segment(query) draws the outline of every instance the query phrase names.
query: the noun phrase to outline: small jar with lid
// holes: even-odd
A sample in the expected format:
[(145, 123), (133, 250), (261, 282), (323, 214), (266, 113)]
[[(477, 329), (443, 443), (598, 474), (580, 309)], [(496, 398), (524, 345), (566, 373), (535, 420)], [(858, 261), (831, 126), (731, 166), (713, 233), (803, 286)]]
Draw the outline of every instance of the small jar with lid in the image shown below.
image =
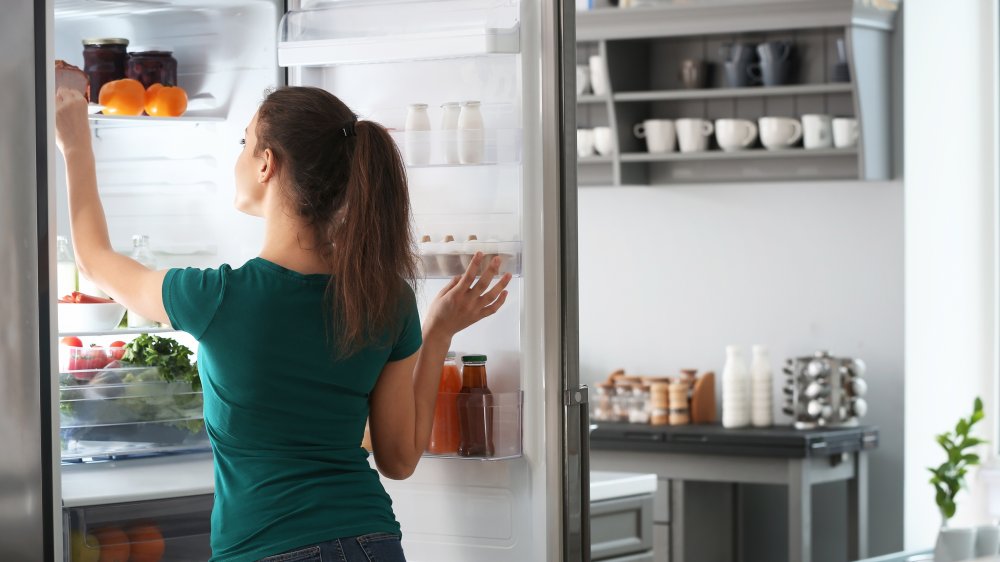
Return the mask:
[(613, 402), (615, 390), (614, 385), (610, 383), (600, 383), (594, 386), (594, 396), (591, 402), (591, 418), (595, 421), (616, 421), (613, 406)]
[(82, 40), (83, 47), (84, 73), (88, 76), (90, 83), (90, 100), (94, 103), (98, 102), (101, 87), (108, 82), (125, 78), (128, 58), (127, 48), (129, 43), (128, 39), (122, 38), (91, 38)]
[(632, 385), (632, 394), (629, 406), (629, 422), (637, 424), (648, 424), (650, 421), (650, 387), (646, 385)]
[(650, 403), (651, 407), (650, 420), (651, 425), (669, 425), (669, 382), (658, 382), (651, 383), (650, 392)]
[(161, 84), (171, 86), (177, 86), (177, 62), (169, 48), (148, 46), (137, 46), (129, 50), (129, 55), (126, 74), (128, 78), (137, 80), (146, 88), (154, 84)]
[(612, 398), (612, 403), (613, 421), (622, 422), (628, 422), (629, 416), (630, 403), (632, 395), (632, 388), (631, 384), (616, 383), (614, 386), (614, 394)]

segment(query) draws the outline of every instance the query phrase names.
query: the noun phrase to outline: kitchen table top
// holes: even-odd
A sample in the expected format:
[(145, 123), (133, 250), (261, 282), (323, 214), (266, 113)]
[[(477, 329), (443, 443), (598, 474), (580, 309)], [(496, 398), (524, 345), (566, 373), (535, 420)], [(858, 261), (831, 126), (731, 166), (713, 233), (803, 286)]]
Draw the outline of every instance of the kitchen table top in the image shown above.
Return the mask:
[(766, 428), (751, 428), (729, 429), (717, 424), (673, 426), (661, 426), (608, 422), (599, 422), (591, 435), (591, 446), (595, 449), (742, 456), (797, 458), (817, 457), (876, 448), (878, 443), (878, 428), (873, 426), (830, 427), (807, 430), (798, 430), (791, 426), (777, 426)]
[(590, 471), (590, 501), (594, 502), (631, 496), (655, 493), (657, 486), (656, 475), (651, 473), (644, 474), (640, 473), (604, 471)]

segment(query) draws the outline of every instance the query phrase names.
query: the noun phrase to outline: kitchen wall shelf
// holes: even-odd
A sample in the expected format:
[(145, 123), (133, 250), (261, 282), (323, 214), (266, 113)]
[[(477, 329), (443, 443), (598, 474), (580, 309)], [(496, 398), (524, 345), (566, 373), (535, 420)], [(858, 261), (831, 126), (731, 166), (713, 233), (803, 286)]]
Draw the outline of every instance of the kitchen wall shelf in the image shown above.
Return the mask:
[(844, 156), (848, 157), (857, 155), (857, 149), (853, 148), (837, 149), (839, 148), (823, 149), (790, 148), (781, 150), (753, 149), (729, 152), (717, 150), (687, 153), (674, 152), (670, 153), (627, 153), (621, 155), (621, 162), (626, 163), (682, 161), (700, 161), (768, 159), (805, 158), (833, 156)]
[[(617, 150), (612, 156), (579, 158), (577, 183), (582, 186), (663, 185), (686, 183), (844, 179), (881, 180), (892, 177), (891, 124), (891, 36), (897, 9), (896, 1), (860, 2), (853, 0), (662, 0), (635, 8), (606, 7), (577, 13), (577, 65), (589, 65), (591, 57), (599, 57), (610, 82), (608, 96), (579, 95), (576, 115), (579, 128), (611, 127)], [(633, 135), (633, 126), (648, 119), (700, 118), (712, 121), (724, 118), (758, 119), (765, 116), (799, 117), (814, 113), (857, 118), (860, 132), (857, 147), (841, 149), (795, 150), (772, 152), (758, 148), (729, 154), (718, 150), (713, 134), (708, 152), (647, 154), (645, 141)], [(726, 88), (722, 46), (736, 42), (753, 44), (773, 40), (791, 41), (795, 48), (795, 72), (786, 86)], [(680, 67), (687, 58), (706, 62), (706, 87), (686, 89), (680, 80)], [(833, 67), (840, 57), (838, 41), (842, 42), (850, 81), (833, 81)]]
[(723, 88), (707, 88), (684, 90), (674, 90), (639, 92), (623, 92), (614, 94), (614, 102), (641, 102), (658, 101), (745, 98), (836, 94), (842, 93), (849, 94), (854, 90), (851, 83), (829, 83), (827, 84), (811, 84), (765, 87)]

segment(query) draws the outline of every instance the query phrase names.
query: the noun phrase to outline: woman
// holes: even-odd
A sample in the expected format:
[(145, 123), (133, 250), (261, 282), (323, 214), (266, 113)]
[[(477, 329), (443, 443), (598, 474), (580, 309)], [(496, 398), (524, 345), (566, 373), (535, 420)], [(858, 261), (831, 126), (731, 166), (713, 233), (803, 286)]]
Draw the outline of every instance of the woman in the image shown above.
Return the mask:
[(505, 302), (509, 274), (490, 286), (500, 267), (495, 257), (482, 277), (475, 279), (484, 256), (477, 255), (466, 272), (443, 288), (430, 308), (421, 331), (413, 291), (405, 280), (414, 278), (415, 261), (405, 169), (388, 132), (378, 124), (359, 120), (336, 96), (317, 88), (287, 87), (270, 92), (247, 127), (243, 150), (235, 167), (237, 209), (264, 218), (265, 238), (259, 255), (239, 268), (151, 270), (112, 250), (98, 190), (85, 99), (75, 91), (59, 89), (56, 106), (56, 140), (66, 162), (70, 223), (79, 270), (130, 310), (192, 334), (200, 343), (198, 364), (204, 387), (205, 421), (215, 456), (215, 497), (211, 535), (214, 560), (403, 560), (399, 529), (389, 499), (360, 444), (368, 418), (377, 470), (390, 479), (405, 479), (412, 473), (429, 440), (441, 366), (454, 334), (498, 310)]

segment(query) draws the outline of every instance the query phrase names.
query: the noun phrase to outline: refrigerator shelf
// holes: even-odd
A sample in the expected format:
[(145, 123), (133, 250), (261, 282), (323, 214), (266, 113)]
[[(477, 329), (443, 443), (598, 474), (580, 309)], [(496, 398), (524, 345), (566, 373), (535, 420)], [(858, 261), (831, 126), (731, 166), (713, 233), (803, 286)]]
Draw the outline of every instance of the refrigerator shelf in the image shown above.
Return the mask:
[(153, 126), (168, 126), (173, 125), (196, 126), (204, 124), (212, 124), (226, 121), (224, 117), (210, 116), (185, 115), (176, 117), (127, 116), (92, 114), (87, 117), (94, 123), (94, 128)]
[(390, 134), (395, 142), (408, 168), (470, 168), (480, 166), (492, 166), (521, 163), (522, 129), (487, 128), (481, 131), (483, 138), (471, 147), (464, 146), (458, 130), (403, 131), (391, 130)]
[(484, 273), (492, 256), (501, 257), (500, 275), (508, 273), (515, 277), (521, 277), (521, 242), (500, 242), (485, 240), (484, 241), (444, 243), (423, 243), (419, 245), (421, 256), (419, 267), (424, 278), (433, 279), (447, 279), (464, 273), (477, 251), (483, 252), (486, 259), (481, 264), (480, 274)]
[[(444, 427), (434, 426), (431, 445), (422, 457), (429, 458), (492, 461), (515, 459), (523, 456), (522, 412), (523, 408), (523, 391), (493, 393), (485, 396), (439, 392), (435, 412), (435, 425), (444, 421)], [(457, 450), (450, 451), (450, 447), (458, 447), (461, 442), (471, 443), (474, 448), (480, 448), (479, 452), (469, 455), (460, 455)], [(472, 401), (463, 404), (463, 400), (470, 397)]]
[(175, 333), (179, 331), (167, 326), (165, 327), (127, 328), (117, 328), (110, 330), (86, 331), (81, 331), (59, 332), (58, 337), (76, 336), (80, 337), (129, 335), (150, 334)]
[(279, 27), (278, 64), (283, 67), (344, 65), (459, 58), (494, 55), (511, 55), (520, 53), (520, 29), (517, 6), (497, 0), (475, 0), (456, 7), (452, 0), (424, 2), (346, 2), (332, 7), (290, 11), (283, 17)]

